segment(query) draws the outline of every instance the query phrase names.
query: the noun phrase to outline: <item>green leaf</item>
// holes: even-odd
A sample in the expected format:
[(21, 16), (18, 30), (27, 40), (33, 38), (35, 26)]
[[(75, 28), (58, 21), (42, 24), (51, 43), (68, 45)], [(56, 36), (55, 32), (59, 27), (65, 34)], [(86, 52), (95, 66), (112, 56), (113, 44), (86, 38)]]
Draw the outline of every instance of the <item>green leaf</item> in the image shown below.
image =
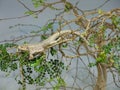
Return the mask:
[(103, 14), (103, 10), (99, 9), (98, 10), (98, 14)]
[(56, 54), (57, 52), (57, 50), (56, 50), (52, 47), (51, 46), (50, 52), (52, 56)]
[(47, 0), (32, 0), (32, 2), (35, 8), (37, 8), (41, 6), (43, 4), (45, 4), (43, 3)]
[(73, 7), (72, 6), (69, 2), (66, 2), (65, 4), (65, 8), (63, 9), (67, 12), (70, 11)]
[(96, 63), (89, 63), (89, 65), (87, 66), (91, 67), (96, 66)]
[(62, 77), (57, 77), (57, 84), (55, 85), (53, 89), (55, 90), (59, 90), (61, 86), (62, 87), (65, 87), (66, 85), (66, 84), (64, 80), (65, 79), (60, 78)]
[(102, 57), (98, 57), (96, 58), (97, 62), (98, 63), (103, 61), (103, 58)]
[(113, 47), (113, 46), (110, 42), (108, 45), (104, 45), (102, 48), (106, 54), (109, 54), (111, 50)]
[(63, 48), (67, 48), (68, 44), (67, 43), (63, 43), (62, 46)]
[(39, 16), (32, 11), (27, 11), (23, 14), (30, 15), (31, 15), (35, 18), (39, 18), (37, 17)]
[(55, 23), (52, 22), (48, 24), (48, 28), (53, 28), (53, 24)]
[(17, 68), (17, 63), (14, 63), (10, 65), (11, 70), (15, 71)]
[(34, 12), (32, 11), (27, 11), (23, 14), (30, 15), (34, 14)]
[(23, 84), (22, 81), (18, 80), (18, 84), (22, 84), (21, 85)]
[(50, 22), (52, 23), (49, 23), (41, 28), (41, 31), (45, 31), (44, 32), (48, 31), (48, 30), (53, 28), (53, 24), (55, 23)]
[(120, 17), (113, 15), (111, 18), (112, 22), (115, 26), (119, 28), (120, 24)]
[(103, 31), (107, 29), (108, 28), (104, 25), (100, 25), (99, 28), (99, 29), (103, 30)]
[(41, 35), (41, 40), (44, 40), (48, 38), (46, 35)]
[(40, 65), (41, 65), (45, 58), (45, 55), (42, 55), (41, 57), (36, 60), (36, 62), (32, 63), (31, 66), (36, 67)]
[(89, 39), (90, 46), (94, 46), (96, 37), (97, 37), (97, 34), (93, 34), (95, 35), (91, 35), (91, 37)]

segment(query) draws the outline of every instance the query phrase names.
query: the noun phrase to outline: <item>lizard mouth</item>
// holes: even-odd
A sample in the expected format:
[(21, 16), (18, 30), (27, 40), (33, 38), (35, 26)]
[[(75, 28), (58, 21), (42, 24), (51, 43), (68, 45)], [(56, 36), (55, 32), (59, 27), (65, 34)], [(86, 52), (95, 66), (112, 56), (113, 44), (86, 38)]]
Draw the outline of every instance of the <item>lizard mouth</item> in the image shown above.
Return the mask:
[(31, 58), (33, 59), (41, 57), (41, 56), (45, 54), (43, 52), (39, 53), (41, 52), (36, 53), (38, 52), (34, 53), (33, 56), (35, 58)]

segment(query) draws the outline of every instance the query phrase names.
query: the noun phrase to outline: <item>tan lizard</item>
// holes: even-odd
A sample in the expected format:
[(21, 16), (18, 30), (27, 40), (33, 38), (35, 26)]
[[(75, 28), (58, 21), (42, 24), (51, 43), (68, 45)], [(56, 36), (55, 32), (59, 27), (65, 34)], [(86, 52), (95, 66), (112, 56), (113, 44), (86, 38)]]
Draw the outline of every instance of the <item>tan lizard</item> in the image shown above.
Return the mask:
[[(18, 51), (22, 52), (20, 51), (24, 52), (22, 51), (28, 51), (29, 53), (29, 59), (33, 59), (34, 57), (34, 55), (39, 54), (45, 52), (45, 50), (49, 48), (59, 44), (65, 42), (72, 40), (72, 37), (71, 39), (69, 38), (70, 39), (65, 39), (66, 36), (70, 34), (74, 35), (72, 34), (79, 36), (88, 44), (90, 44), (88, 42), (83, 36), (80, 32), (71, 30), (62, 30), (64, 31), (60, 31), (55, 33), (47, 39), (37, 44), (29, 44), (18, 46)], [(64, 36), (64, 40), (63, 38)]]

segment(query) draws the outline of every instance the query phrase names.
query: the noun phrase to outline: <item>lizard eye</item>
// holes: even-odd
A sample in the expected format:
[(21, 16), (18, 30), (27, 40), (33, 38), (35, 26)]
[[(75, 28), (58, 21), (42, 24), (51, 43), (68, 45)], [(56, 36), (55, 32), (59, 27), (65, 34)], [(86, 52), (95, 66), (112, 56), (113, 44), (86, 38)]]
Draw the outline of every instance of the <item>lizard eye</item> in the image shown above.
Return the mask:
[(55, 38), (56, 41), (61, 39), (60, 35), (59, 37)]

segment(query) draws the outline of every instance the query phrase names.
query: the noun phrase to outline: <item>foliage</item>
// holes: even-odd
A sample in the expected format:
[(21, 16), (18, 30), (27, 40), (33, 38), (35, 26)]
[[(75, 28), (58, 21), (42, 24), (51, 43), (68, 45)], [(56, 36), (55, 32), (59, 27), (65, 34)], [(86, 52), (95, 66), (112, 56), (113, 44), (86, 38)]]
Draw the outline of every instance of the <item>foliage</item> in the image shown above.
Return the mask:
[(6, 44), (1, 44), (0, 47), (0, 68), (3, 72), (4, 71), (8, 72), (10, 70), (11, 71), (12, 70), (13, 71), (17, 69), (17, 63), (13, 62), (12, 60), (16, 59), (17, 56), (15, 55), (10, 54), (7, 52), (7, 48), (10, 48), (16, 46), (16, 44), (10, 43), (4, 43)]
[(45, 4), (43, 3), (47, 0), (32, 0), (32, 2), (35, 8), (37, 8), (41, 6), (43, 4)]
[[(40, 57), (39, 57), (32, 61), (28, 61), (27, 58), (28, 60), (28, 52), (26, 52), (16, 55), (9, 54), (6, 49), (6, 48), (14, 46), (14, 44), (11, 44), (7, 43), (5, 44), (1, 44), (0, 46), (1, 50), (0, 57), (0, 68), (3, 72), (4, 71), (8, 72), (8, 70), (14, 71), (18, 69), (18, 63), (21, 65), (22, 65), (23, 69), (24, 76), (25, 78), (25, 82), (29, 84), (34, 84), (32, 83), (36, 84), (43, 85), (49, 81), (54, 81), (56, 77), (57, 78), (61, 77), (62, 71), (64, 68), (64, 63), (59, 60), (55, 59), (55, 60), (52, 59), (48, 61), (45, 60), (45, 56), (44, 55)], [(18, 80), (18, 83), (20, 84), (24, 83), (22, 81)], [(38, 74), (33, 77), (32, 77), (34, 73), (36, 74)], [(61, 79), (57, 79), (55, 80), (59, 80)], [(17, 61), (17, 62), (13, 62), (16, 61)]]

